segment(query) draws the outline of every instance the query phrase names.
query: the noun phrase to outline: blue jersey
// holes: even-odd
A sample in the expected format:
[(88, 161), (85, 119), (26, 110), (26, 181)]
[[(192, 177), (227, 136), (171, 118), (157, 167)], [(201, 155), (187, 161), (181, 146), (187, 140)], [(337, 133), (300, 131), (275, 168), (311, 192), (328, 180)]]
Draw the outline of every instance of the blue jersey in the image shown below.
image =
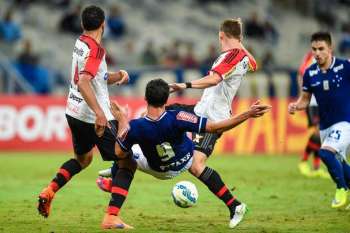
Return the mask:
[(165, 111), (157, 120), (153, 120), (147, 117), (137, 119), (130, 121), (130, 128), (124, 137), (119, 139), (118, 141), (121, 147), (125, 152), (131, 149), (132, 145), (139, 144), (143, 153), (147, 159), (149, 165), (154, 171), (164, 172), (170, 170), (177, 171), (182, 169), (193, 156), (194, 146), (192, 140), (187, 137), (186, 132), (204, 132), (206, 127), (207, 119), (195, 115), (187, 112), (170, 110), (172, 111)]
[(336, 123), (343, 121), (350, 122), (350, 62), (347, 60), (340, 59), (333, 57), (332, 63), (329, 69), (324, 72), (320, 70), (317, 63), (313, 64), (305, 72), (303, 78), (303, 91), (305, 91), (314, 94), (319, 107), (320, 123), (320, 130), (325, 129)]

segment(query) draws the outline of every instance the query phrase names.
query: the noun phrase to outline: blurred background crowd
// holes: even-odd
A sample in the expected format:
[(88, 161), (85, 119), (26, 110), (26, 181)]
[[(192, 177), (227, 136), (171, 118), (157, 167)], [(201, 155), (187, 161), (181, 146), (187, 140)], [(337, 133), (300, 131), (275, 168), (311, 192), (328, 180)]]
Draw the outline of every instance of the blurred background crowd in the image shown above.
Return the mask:
[[(107, 61), (110, 70), (125, 69), (130, 73), (131, 80), (127, 86), (111, 89), (113, 94), (143, 96), (144, 85), (150, 78), (161, 77), (170, 82), (193, 80), (205, 74), (220, 52), (217, 37), (220, 23), (224, 18), (240, 17), (244, 24), (244, 45), (256, 58), (260, 68), (258, 72), (249, 75), (243, 83), (238, 94), (241, 97), (283, 97), (296, 96), (297, 92), (296, 73), (301, 60), (309, 48), (309, 36), (316, 30), (330, 30), (334, 39), (334, 53), (341, 57), (347, 57), (350, 52), (350, 0), (222, 0), (218, 1), (204, 0), (146, 0), (142, 1), (134, 0), (101, 0), (97, 3), (104, 8), (107, 14), (106, 27), (103, 44), (107, 51)], [(97, 1), (57, 0), (0, 0), (0, 93), (31, 93), (57, 95), (66, 95), (71, 76), (71, 55), (75, 40), (82, 32), (80, 25), (80, 13), (83, 6)], [(192, 92), (188, 95), (195, 96), (197, 92)]]

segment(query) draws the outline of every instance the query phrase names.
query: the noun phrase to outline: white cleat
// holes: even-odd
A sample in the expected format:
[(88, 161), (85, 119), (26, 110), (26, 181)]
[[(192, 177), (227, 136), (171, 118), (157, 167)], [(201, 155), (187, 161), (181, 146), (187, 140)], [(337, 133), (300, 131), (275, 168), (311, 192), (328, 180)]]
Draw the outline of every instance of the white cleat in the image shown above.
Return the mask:
[(235, 212), (229, 223), (229, 228), (235, 228), (242, 220), (244, 216), (247, 211), (247, 207), (246, 204), (242, 203), (240, 205), (236, 206), (235, 211)]
[(106, 177), (111, 177), (112, 176), (111, 169), (112, 168), (108, 168), (108, 169), (101, 170), (98, 172), (99, 176)]

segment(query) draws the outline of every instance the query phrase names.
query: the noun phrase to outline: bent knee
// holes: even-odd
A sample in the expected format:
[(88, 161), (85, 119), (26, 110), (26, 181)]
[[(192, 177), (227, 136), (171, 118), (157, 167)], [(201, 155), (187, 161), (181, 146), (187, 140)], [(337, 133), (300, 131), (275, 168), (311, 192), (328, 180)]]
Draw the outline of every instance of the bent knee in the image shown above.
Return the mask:
[(76, 155), (75, 157), (77, 161), (78, 161), (82, 168), (83, 169), (89, 166), (91, 163), (93, 159), (93, 155), (92, 151), (89, 152), (83, 155)]

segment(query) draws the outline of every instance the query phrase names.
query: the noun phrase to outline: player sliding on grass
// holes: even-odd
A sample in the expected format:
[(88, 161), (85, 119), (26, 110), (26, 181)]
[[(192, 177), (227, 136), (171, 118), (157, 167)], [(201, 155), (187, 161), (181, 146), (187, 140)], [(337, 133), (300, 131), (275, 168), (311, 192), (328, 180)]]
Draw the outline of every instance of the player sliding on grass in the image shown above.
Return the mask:
[[(116, 154), (121, 158), (126, 158), (130, 163), (134, 162), (138, 169), (155, 177), (161, 179), (169, 179), (174, 177), (187, 170), (205, 184), (210, 190), (214, 194), (228, 206), (230, 213), (230, 218), (229, 227), (234, 228), (242, 219), (246, 211), (246, 205), (238, 201), (231, 193), (222, 180), (219, 174), (213, 168), (205, 167), (204, 172), (199, 175), (195, 172), (198, 161), (193, 159), (194, 145), (191, 139), (187, 137), (186, 132), (194, 132), (201, 133), (206, 132), (217, 133), (221, 133), (233, 128), (248, 119), (254, 117), (259, 117), (268, 112), (271, 107), (266, 105), (261, 105), (258, 101), (251, 106), (249, 110), (236, 116), (217, 122), (212, 122), (203, 117), (199, 117), (193, 114), (183, 111), (178, 111), (174, 110), (166, 111), (165, 108), (169, 95), (169, 87), (167, 83), (160, 79), (150, 81), (147, 85), (145, 96), (147, 103), (147, 113), (145, 117), (140, 118), (130, 121), (130, 127), (125, 131), (120, 133), (126, 124), (128, 127), (128, 121), (126, 115), (121, 112), (117, 106), (111, 109), (113, 114), (120, 124), (118, 135), (118, 144), (116, 144)], [(119, 178), (113, 175), (113, 179), (100, 177), (98, 180), (99, 187), (105, 191), (112, 192), (112, 198), (119, 201), (119, 208), (110, 213), (112, 222), (106, 222), (106, 224), (114, 226), (113, 215), (117, 215), (123, 203), (128, 192), (128, 189), (121, 189), (114, 186), (114, 182)], [(132, 159), (127, 152), (132, 149), (134, 155)], [(117, 174), (120, 168), (114, 170)], [(136, 144), (140, 146), (133, 146)]]
[[(103, 159), (113, 161), (117, 160), (114, 150), (116, 139), (113, 135), (109, 127), (113, 128), (117, 128), (117, 123), (111, 113), (107, 85), (116, 83), (120, 84), (128, 82), (128, 75), (126, 71), (121, 71), (113, 73), (107, 71), (107, 67), (105, 59), (105, 51), (100, 44), (105, 25), (105, 16), (103, 10), (95, 6), (89, 6), (84, 9), (82, 13), (82, 26), (84, 30), (83, 34), (78, 38), (73, 49), (72, 72), (72, 78), (67, 102), (66, 113), (67, 120), (72, 134), (74, 150), (75, 156), (63, 164), (54, 178), (48, 186), (40, 193), (39, 198), (38, 209), (39, 213), (45, 217), (49, 217), (51, 204), (56, 192), (60, 190), (71, 178), (85, 168), (91, 163), (93, 156), (93, 148), (96, 144)], [(131, 179), (128, 174), (133, 173), (127, 170), (120, 169), (120, 174), (123, 179)], [(123, 166), (123, 161), (118, 165)]]
[(294, 114), (296, 111), (305, 110), (309, 104), (313, 93), (319, 106), (320, 124), (321, 148), (319, 151), (319, 155), (327, 167), (330, 174), (333, 180), (336, 184), (336, 191), (335, 196), (331, 204), (332, 208), (339, 208), (345, 206), (347, 202), (347, 198), (350, 181), (350, 168), (346, 160), (346, 153), (350, 143), (350, 61), (341, 59), (332, 56), (332, 46), (331, 35), (327, 32), (316, 32), (311, 37), (311, 45), (312, 53), (317, 63), (312, 65), (305, 71), (303, 79), (303, 90), (297, 102), (290, 103), (288, 108), (289, 114)]

